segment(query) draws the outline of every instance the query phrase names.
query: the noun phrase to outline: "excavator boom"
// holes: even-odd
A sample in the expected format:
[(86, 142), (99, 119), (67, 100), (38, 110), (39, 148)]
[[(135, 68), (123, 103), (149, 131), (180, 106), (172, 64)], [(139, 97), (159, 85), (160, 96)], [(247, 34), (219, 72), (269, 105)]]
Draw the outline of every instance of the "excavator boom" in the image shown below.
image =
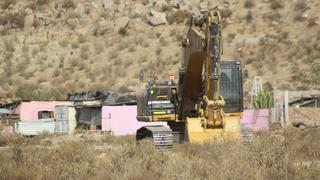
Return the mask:
[[(208, 140), (237, 139), (240, 135), (240, 120), (242, 113), (242, 83), (240, 62), (230, 61), (224, 62), (220, 60), (222, 54), (221, 17), (218, 10), (214, 10), (204, 14), (198, 18), (192, 17), (190, 23), (188, 32), (182, 43), (184, 52), (183, 57), (179, 71), (179, 83), (175, 86), (166, 86), (168, 94), (160, 97), (171, 97), (170, 102), (174, 110), (174, 114), (165, 120), (172, 131), (173, 138), (177, 135), (183, 139), (192, 142), (202, 142)], [(162, 119), (169, 115), (152, 114), (152, 119)], [(159, 97), (158, 102), (152, 102), (159, 104), (161, 100)], [(147, 128), (154, 130), (156, 134), (156, 128)], [(148, 120), (151, 116), (146, 116)], [(148, 107), (150, 112), (153, 110)], [(232, 105), (233, 109), (229, 110)]]

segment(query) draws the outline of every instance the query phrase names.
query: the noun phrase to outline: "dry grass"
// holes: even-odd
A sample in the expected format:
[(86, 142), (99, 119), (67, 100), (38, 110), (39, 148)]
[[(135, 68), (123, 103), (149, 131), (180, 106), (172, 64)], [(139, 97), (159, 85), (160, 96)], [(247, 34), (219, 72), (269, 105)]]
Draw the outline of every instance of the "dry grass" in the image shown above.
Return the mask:
[[(193, 144), (182, 144), (174, 146), (173, 152), (155, 150), (148, 140), (137, 146), (134, 141), (134, 137), (130, 136), (123, 137), (97, 136), (74, 136), (72, 141), (64, 140), (69, 138), (54, 136), (45, 136), (32, 138), (15, 137), (1, 145), (7, 147), (0, 149), (0, 171), (2, 179), (121, 179), (243, 179), (318, 179), (320, 174), (319, 166), (320, 154), (320, 147), (317, 141), (320, 133), (318, 129), (299, 130), (295, 129), (280, 130), (267, 134), (263, 133), (259, 134), (251, 145), (243, 145), (237, 142), (208, 143), (203, 145)], [(4, 141), (1, 136), (0, 143)]]

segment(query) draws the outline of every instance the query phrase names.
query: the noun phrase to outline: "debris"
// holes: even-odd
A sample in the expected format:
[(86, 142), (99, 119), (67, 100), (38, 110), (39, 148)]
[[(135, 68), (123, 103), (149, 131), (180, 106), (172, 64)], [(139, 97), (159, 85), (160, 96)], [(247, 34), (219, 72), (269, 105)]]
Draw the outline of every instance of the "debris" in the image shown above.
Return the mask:
[(158, 12), (152, 9), (150, 12), (151, 16), (150, 15), (146, 15), (148, 16), (146, 17), (150, 24), (154, 26), (163, 25), (161, 24), (166, 24), (167, 22), (166, 18), (166, 14), (164, 13)]

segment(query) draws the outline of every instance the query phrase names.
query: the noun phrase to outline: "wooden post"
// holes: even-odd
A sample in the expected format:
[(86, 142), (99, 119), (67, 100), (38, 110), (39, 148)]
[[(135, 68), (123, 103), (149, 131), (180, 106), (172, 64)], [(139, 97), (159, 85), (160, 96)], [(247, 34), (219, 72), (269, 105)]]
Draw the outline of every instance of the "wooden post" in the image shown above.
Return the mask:
[(285, 90), (284, 95), (284, 126), (287, 126), (289, 123), (289, 113), (288, 108), (289, 94), (288, 90)]

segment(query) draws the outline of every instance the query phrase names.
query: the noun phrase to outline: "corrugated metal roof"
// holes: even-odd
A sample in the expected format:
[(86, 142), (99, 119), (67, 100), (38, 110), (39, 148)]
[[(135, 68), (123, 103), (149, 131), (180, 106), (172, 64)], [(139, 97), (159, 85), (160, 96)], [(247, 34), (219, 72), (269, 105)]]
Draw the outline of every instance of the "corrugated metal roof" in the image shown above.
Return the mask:
[(11, 113), (8, 109), (0, 108), (0, 114), (11, 114)]

